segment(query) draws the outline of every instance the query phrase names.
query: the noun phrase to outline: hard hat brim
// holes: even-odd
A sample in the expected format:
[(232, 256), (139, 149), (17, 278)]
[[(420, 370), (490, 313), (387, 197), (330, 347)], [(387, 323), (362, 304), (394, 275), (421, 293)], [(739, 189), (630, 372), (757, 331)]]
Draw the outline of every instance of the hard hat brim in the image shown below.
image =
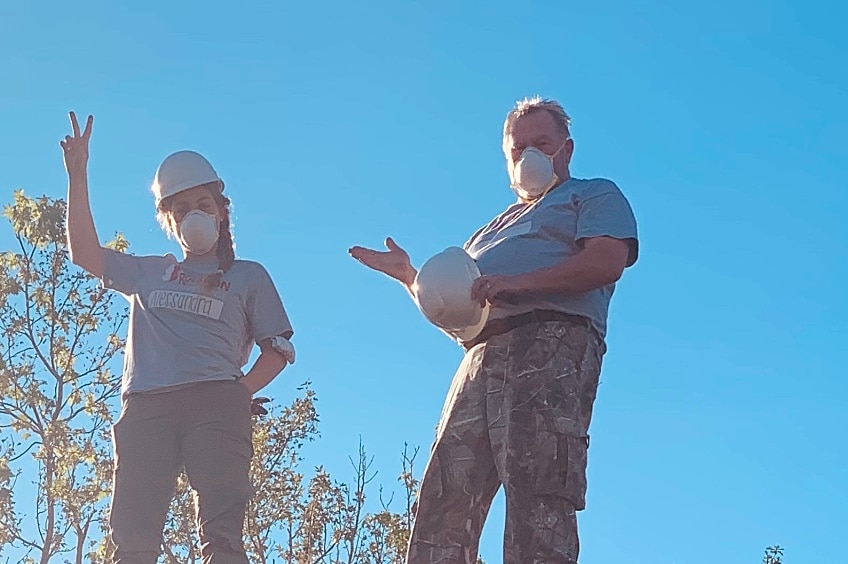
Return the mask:
[(199, 182), (195, 181), (187, 182), (168, 188), (167, 194), (162, 194), (162, 191), (156, 190), (154, 187), (154, 191), (158, 196), (156, 199), (157, 206), (162, 200), (187, 190), (200, 186), (211, 184), (216, 184), (220, 193), (223, 193), (224, 183), (218, 178), (211, 178), (207, 181), (201, 181)]
[(464, 342), (470, 341), (479, 335), (482, 331), (488, 320), (490, 309), (490, 305), (487, 301), (482, 309), (480, 321), (476, 324), (459, 331), (454, 332), (457, 338)]

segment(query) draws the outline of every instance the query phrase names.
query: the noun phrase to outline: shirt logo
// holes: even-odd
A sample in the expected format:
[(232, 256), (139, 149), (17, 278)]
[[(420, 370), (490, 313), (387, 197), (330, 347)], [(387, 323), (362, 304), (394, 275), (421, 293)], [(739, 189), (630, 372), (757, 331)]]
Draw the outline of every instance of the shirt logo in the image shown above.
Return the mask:
[(212, 319), (219, 320), (223, 309), (223, 301), (218, 299), (193, 293), (172, 291), (168, 290), (153, 290), (148, 297), (148, 308), (168, 309), (186, 312), (207, 317)]
[[(190, 274), (181, 268), (179, 264), (172, 264), (167, 267), (161, 279), (166, 282), (175, 282), (181, 285), (202, 285), (205, 279), (208, 275), (197, 276)], [(221, 290), (228, 292), (231, 286), (231, 282), (222, 279), (218, 285)]]

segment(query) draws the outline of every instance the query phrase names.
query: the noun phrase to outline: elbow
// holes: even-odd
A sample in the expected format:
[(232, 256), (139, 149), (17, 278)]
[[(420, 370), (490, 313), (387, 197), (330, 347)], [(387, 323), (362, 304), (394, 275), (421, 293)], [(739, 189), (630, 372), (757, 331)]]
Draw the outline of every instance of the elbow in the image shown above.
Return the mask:
[(79, 267), (83, 267), (83, 263), (84, 261), (80, 255), (79, 251), (76, 250), (75, 246), (68, 241), (68, 257), (71, 263)]
[(627, 265), (630, 254), (630, 247), (626, 241), (605, 237), (599, 237), (588, 240), (584, 252), (586, 256), (586, 264), (590, 265), (595, 275), (595, 280), (602, 286), (615, 284), (622, 276)]
[(272, 373), (272, 377), (275, 377), (282, 372), (285, 367), (289, 364), (289, 359), (281, 352), (270, 348), (267, 350), (263, 350), (261, 354), (267, 358), (269, 371)]
[(273, 374), (272, 378), (276, 378), (286, 367), (288, 363), (287, 359), (281, 355), (277, 355), (276, 362), (272, 370)]
[(72, 264), (82, 267), (81, 263), (80, 265), (81, 260), (78, 252), (76, 252), (74, 246), (68, 242), (68, 257)]
[(82, 267), (84, 262), (85, 262), (82, 250), (82, 246), (78, 240), (78, 237), (74, 237), (70, 229), (67, 229), (66, 243), (67, 247), (69, 260), (74, 264)]
[(622, 277), (624, 270), (624, 266), (620, 267), (615, 267), (610, 273), (610, 280), (609, 284), (613, 284), (617, 282)]
[(614, 284), (621, 278), (626, 267), (626, 263), (627, 255), (619, 256), (610, 257), (606, 260), (602, 262), (603, 266), (602, 271), (603, 271), (602, 275), (605, 280), (605, 285), (609, 285)]
[(68, 245), (68, 257), (71, 263), (79, 267), (94, 276), (98, 277), (102, 277), (103, 267), (103, 259), (101, 254), (102, 248), (98, 245), (95, 249), (85, 250), (78, 245), (72, 244), (69, 240)]
[(68, 255), (69, 259), (73, 264), (86, 270), (89, 270), (88, 266), (90, 261), (86, 260), (87, 254), (80, 251), (78, 245), (72, 245), (69, 240), (68, 245)]
[(603, 269), (598, 272), (598, 286), (605, 286), (615, 284), (623, 276), (624, 266), (611, 265), (608, 267)]
[(289, 360), (285, 355), (280, 353), (281, 352), (274, 351), (275, 359), (275, 366), (277, 370), (277, 375), (289, 364)]

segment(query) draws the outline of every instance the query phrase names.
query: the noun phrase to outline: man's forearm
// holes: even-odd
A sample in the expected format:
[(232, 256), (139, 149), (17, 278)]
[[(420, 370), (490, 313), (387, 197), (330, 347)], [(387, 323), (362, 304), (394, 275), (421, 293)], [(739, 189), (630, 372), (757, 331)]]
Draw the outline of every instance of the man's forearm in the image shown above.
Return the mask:
[(575, 294), (587, 292), (616, 282), (620, 278), (627, 257), (626, 253), (606, 252), (600, 252), (594, 249), (587, 248), (557, 264), (552, 267), (541, 269), (517, 276), (514, 282), (518, 293), (554, 293)]

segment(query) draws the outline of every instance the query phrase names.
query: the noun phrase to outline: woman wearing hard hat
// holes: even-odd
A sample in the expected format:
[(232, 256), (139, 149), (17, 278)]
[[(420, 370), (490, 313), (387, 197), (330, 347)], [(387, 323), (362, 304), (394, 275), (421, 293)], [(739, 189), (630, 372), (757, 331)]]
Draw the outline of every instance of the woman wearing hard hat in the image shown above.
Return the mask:
[[(157, 562), (165, 520), (177, 476), (183, 467), (196, 494), (197, 520), (204, 562), (247, 564), (241, 537), (246, 504), (253, 491), (248, 476), (251, 453), (251, 397), (295, 358), (290, 339), (293, 331), (277, 291), (267, 271), (257, 262), (235, 259), (229, 221), (229, 199), (223, 194), (224, 184), (208, 161), (197, 152), (183, 151), (168, 156), (157, 170), (152, 189), (156, 199), (157, 216), (165, 231), (179, 242), (185, 258), (179, 262), (173, 255), (136, 257), (100, 246), (89, 206), (87, 180), (88, 145), (94, 119), (90, 115), (82, 134), (75, 115), (70, 113), (73, 132), (61, 142), (69, 178), (67, 236), (71, 260), (129, 299), (130, 315), (122, 383), (122, 410), (113, 428), (115, 463), (110, 522), (115, 562)], [(255, 342), (262, 352), (247, 373), (242, 372)]]

